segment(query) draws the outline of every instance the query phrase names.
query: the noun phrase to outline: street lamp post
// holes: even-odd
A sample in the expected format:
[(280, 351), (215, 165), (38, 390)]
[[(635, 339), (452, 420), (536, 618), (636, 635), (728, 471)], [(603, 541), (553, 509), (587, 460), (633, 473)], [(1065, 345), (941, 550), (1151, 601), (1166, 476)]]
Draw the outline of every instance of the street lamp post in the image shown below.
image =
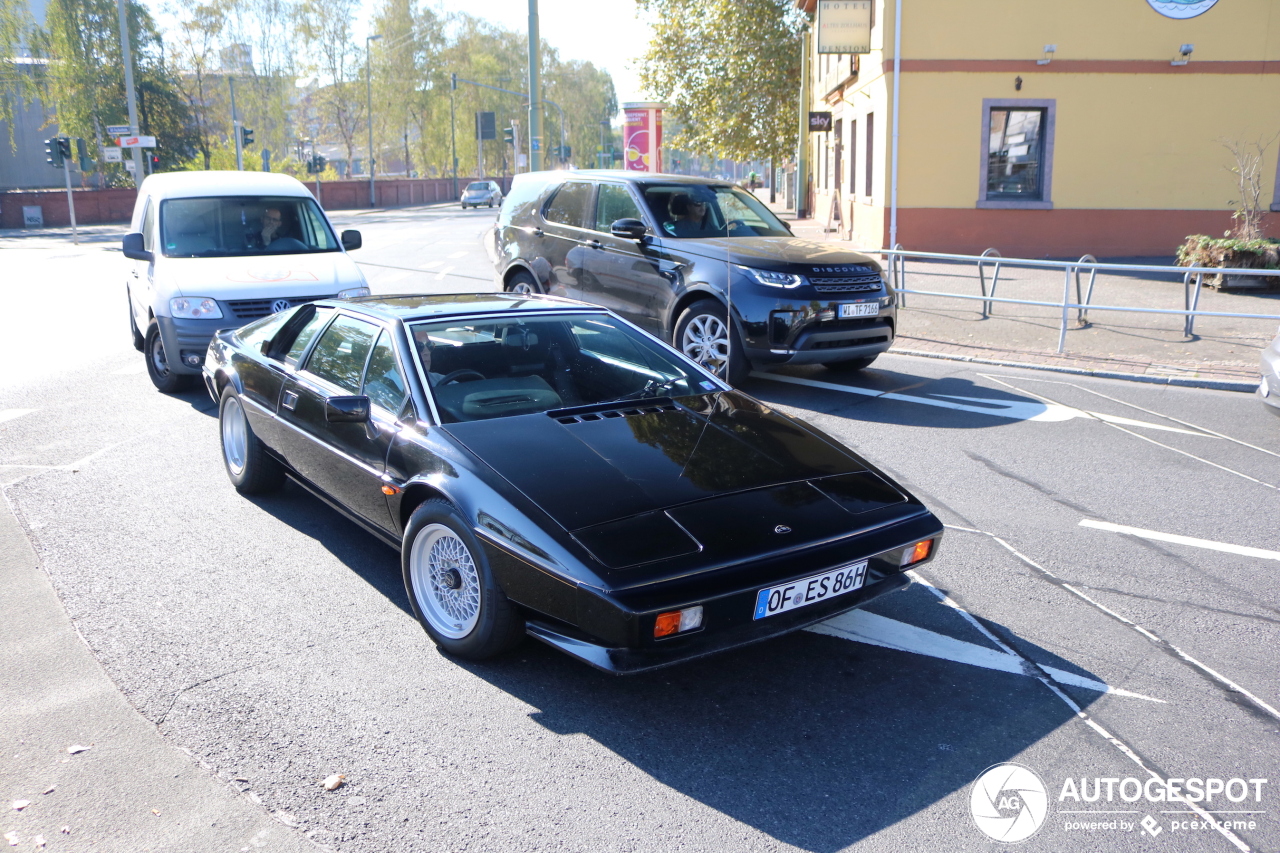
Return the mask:
[(371, 70), (370, 56), (371, 52), (371, 42), (382, 38), (381, 34), (366, 35), (366, 62), (367, 96), (368, 127), (369, 141), (368, 151), (369, 159), (369, 171), (370, 207), (376, 207), (374, 142), (373, 137)]

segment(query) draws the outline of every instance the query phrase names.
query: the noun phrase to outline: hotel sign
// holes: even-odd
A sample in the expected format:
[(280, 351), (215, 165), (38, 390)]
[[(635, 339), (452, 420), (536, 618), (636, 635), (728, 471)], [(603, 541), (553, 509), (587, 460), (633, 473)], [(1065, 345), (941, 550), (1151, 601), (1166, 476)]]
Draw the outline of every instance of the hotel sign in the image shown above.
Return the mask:
[(816, 27), (818, 54), (865, 54), (870, 52), (873, 0), (818, 0)]

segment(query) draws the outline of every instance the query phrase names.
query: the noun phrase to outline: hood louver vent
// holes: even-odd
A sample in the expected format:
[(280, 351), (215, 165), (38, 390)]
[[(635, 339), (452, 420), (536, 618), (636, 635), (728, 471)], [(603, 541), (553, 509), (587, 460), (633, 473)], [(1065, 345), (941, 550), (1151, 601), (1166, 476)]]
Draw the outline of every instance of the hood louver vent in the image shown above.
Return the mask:
[(560, 423), (568, 425), (585, 422), (639, 416), (677, 410), (675, 404), (668, 399), (660, 399), (638, 405), (620, 406), (616, 405), (577, 407), (573, 409), (561, 409), (547, 413)]

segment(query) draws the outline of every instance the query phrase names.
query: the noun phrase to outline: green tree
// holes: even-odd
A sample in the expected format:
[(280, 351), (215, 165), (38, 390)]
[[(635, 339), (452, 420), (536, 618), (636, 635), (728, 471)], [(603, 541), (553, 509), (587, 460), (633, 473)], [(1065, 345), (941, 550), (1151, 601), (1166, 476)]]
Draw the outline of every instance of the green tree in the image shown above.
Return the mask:
[(169, 41), (170, 54), (177, 71), (177, 84), (191, 114), (194, 140), (206, 170), (211, 168), (214, 147), (229, 134), (229, 122), (221, 90), (225, 85), (217, 72), (221, 66), (219, 55), (226, 14), (226, 0), (203, 2), (199, 0), (178, 0), (179, 15), (175, 33)]
[(448, 122), (447, 84), (440, 65), (442, 52), (446, 43), (445, 19), (428, 7), (420, 7), (411, 0), (385, 0), (373, 16), (373, 29), (384, 37), (373, 46), (372, 57), (375, 143), (379, 167), (384, 168), (395, 152), (405, 161), (406, 171), (413, 170), (424, 174), (432, 170), (430, 151), (434, 147), (439, 154), (440, 136), (432, 132), (435, 124)]
[(304, 69), (316, 76), (315, 88), (308, 98), (308, 107), (318, 125), (317, 133), (322, 137), (331, 133), (337, 136), (346, 151), (348, 166), (355, 160), (356, 136), (363, 126), (365, 101), (362, 83), (363, 51), (354, 41), (353, 22), (360, 0), (303, 0), (294, 13), (296, 30), (309, 55), (301, 60)]
[(806, 22), (792, 0), (636, 0), (652, 19), (654, 36), (640, 66), (640, 82), (658, 99), (667, 103), (684, 128), (670, 143), (672, 147), (741, 160), (762, 160), (789, 156), (797, 144), (796, 105), (801, 82), (800, 34)]
[(39, 40), (39, 32), (29, 13), (27, 0), (0, 0), (0, 121), (6, 122), (11, 149), (15, 146), (14, 131), (15, 115), (23, 107), (33, 102), (38, 95), (40, 81), (35, 72), (37, 65), (28, 61), (33, 59)]

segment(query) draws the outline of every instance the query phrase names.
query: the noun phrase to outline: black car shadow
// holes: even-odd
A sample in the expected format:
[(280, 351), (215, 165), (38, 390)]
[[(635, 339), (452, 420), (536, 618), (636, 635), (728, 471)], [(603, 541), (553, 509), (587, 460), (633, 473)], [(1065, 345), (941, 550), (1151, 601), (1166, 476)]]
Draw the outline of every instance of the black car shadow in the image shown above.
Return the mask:
[[(1048, 410), (1048, 406), (1035, 398), (981, 385), (963, 377), (949, 376), (934, 378), (872, 368), (851, 376), (816, 367), (763, 372), (743, 383), (741, 390), (766, 403), (846, 418), (856, 421), (942, 429), (987, 429), (1007, 426)], [(788, 377), (859, 389), (854, 392), (788, 382)]]
[[(785, 844), (820, 853), (832, 853), (883, 830), (968, 787), (988, 766), (1013, 759), (1075, 717), (1069, 707), (1033, 678), (805, 631), (700, 660), (626, 678), (604, 674), (532, 639), (499, 658), (481, 663), (443, 658), (534, 708), (529, 717), (555, 735), (589, 737), (661, 784)], [(292, 482), (280, 495), (254, 501), (267, 512), (319, 542), (412, 620), (396, 553)], [(919, 586), (872, 603), (867, 610), (931, 631), (959, 636), (959, 616)], [(1095, 676), (1048, 651), (1019, 640), (1021, 655), (1091, 679)], [(987, 841), (969, 821), (967, 809), (957, 815), (956, 837)], [(1101, 694), (1071, 688), (1071, 695), (1083, 709)], [(972, 631), (964, 639), (979, 645), (981, 637)]]

